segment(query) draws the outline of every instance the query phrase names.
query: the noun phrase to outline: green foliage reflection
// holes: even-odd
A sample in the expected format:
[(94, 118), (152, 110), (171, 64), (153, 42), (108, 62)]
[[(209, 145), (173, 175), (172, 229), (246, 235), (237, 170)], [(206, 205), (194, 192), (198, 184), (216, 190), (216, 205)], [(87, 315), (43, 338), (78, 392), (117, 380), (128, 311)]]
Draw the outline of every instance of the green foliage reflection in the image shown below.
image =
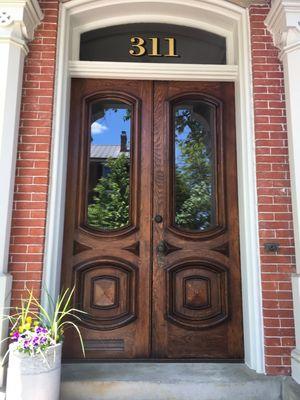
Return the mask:
[(175, 224), (179, 227), (188, 230), (204, 230), (210, 227), (213, 222), (213, 205), (212, 201), (213, 179), (213, 166), (212, 140), (209, 127), (204, 125), (204, 118), (198, 118), (192, 106), (179, 106), (175, 108)]
[(93, 227), (109, 230), (125, 227), (129, 224), (129, 205), (130, 191), (129, 184), (130, 178), (129, 167), (129, 159), (125, 154), (121, 154), (115, 159), (108, 159), (105, 165), (108, 171), (107, 175), (100, 178), (97, 184), (93, 190), (93, 203), (88, 206), (88, 224)]

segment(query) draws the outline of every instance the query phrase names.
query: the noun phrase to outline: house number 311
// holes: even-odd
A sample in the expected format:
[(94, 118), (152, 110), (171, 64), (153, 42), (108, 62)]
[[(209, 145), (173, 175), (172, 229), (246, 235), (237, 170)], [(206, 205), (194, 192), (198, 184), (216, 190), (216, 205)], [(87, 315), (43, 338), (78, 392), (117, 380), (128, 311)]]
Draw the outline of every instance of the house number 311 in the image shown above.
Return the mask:
[(150, 57), (179, 57), (176, 53), (175, 47), (176, 43), (175, 42), (175, 38), (165, 38), (162, 40), (167, 41), (168, 49), (166, 54), (161, 54), (159, 48), (160, 50), (160, 39), (156, 37), (147, 38), (151, 43), (151, 52), (146, 46), (146, 40), (140, 37), (131, 37), (130, 41), (131, 43), (131, 48), (129, 51), (130, 55), (135, 57), (139, 57), (144, 55), (148, 55)]

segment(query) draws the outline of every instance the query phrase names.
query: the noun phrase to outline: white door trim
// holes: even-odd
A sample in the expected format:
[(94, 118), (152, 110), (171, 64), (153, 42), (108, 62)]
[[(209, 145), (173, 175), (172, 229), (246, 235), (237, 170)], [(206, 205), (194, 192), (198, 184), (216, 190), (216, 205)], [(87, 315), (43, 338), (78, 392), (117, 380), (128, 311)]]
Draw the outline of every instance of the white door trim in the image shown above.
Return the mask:
[[(258, 372), (264, 372), (264, 361), (260, 261), (259, 254), (257, 205), (255, 163), (255, 146), (253, 124), (253, 108), (249, 24), (248, 11), (225, 0), (73, 0), (60, 4), (60, 14), (57, 59), (57, 70), (54, 107), (55, 111), (53, 129), (51, 176), (50, 184), (43, 285), (43, 303), (47, 304), (46, 288), (53, 297), (59, 292), (64, 221), (67, 159), (70, 86), (71, 77), (113, 78), (132, 79), (197, 80), (234, 81), (236, 89), (236, 117), (240, 237), (245, 355), (245, 361), (248, 366)], [(223, 35), (227, 43), (227, 66), (179, 65), (151, 65), (151, 71), (148, 65), (128, 63), (121, 63), (83, 62), (78, 61), (78, 55), (80, 32), (100, 27), (141, 21), (146, 22), (169, 23), (200, 28)]]
[(69, 61), (69, 74), (71, 78), (94, 78), (111, 79), (115, 78), (120, 79), (157, 80), (205, 81), (214, 81), (218, 80), (227, 81), (235, 81), (238, 76), (238, 67), (235, 65), (208, 65), (184, 64), (184, 69), (181, 64), (166, 64), (162, 63), (158, 64), (142, 63), (117, 62)]

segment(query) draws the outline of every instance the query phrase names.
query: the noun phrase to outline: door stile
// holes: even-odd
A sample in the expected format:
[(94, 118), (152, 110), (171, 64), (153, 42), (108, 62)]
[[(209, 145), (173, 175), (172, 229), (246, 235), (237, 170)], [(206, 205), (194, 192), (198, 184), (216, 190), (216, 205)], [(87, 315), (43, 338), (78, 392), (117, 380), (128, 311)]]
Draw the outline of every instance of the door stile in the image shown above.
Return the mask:
[[(164, 274), (165, 259), (160, 257), (158, 254), (159, 245), (162, 245), (164, 238), (164, 232), (167, 227), (165, 218), (166, 212), (166, 207), (164, 199), (165, 191), (167, 184), (167, 176), (165, 168), (165, 162), (168, 151), (168, 135), (165, 129), (168, 116), (166, 112), (165, 91), (162, 81), (159, 86), (154, 81), (153, 132), (153, 218), (153, 261), (152, 266), (153, 270), (152, 321), (153, 328), (152, 347), (152, 358), (167, 358), (167, 336), (164, 331), (165, 325), (164, 317), (166, 306), (166, 292)], [(162, 217), (162, 222), (156, 222), (154, 217)]]
[[(152, 304), (152, 260), (153, 256), (152, 233), (152, 219), (153, 193), (152, 189), (153, 185), (153, 128), (153, 82), (149, 81), (143, 81), (140, 96), (148, 100), (144, 104), (143, 112), (139, 118), (143, 119), (140, 124), (141, 128), (140, 137), (141, 135), (141, 149), (140, 156), (141, 160), (140, 185), (137, 189), (141, 191), (140, 207), (141, 225), (139, 232), (139, 240), (140, 256), (139, 267), (143, 276), (139, 279), (143, 279), (147, 281), (147, 289), (146, 296), (141, 288), (140, 296), (139, 307), (138, 313), (140, 317), (143, 317), (147, 324), (147, 333), (144, 338), (145, 342), (143, 346), (147, 349), (144, 357), (142, 352), (140, 358), (149, 358), (151, 355), (151, 341), (152, 331), (151, 326)], [(143, 268), (143, 263), (147, 263), (147, 268)]]
[(237, 170), (237, 158), (236, 135), (230, 133), (234, 130), (235, 122), (235, 91), (233, 85), (224, 85), (223, 92), (227, 102), (224, 102), (224, 114), (227, 117), (223, 119), (224, 129), (228, 133), (226, 136), (226, 142), (223, 146), (227, 180), (227, 200), (226, 205), (227, 209), (227, 213), (230, 217), (230, 223), (228, 223), (228, 236), (232, 239), (228, 241), (228, 251), (232, 262), (231, 285), (236, 290), (231, 290), (232, 305), (240, 304), (240, 307), (234, 307), (234, 318), (236, 323), (231, 325), (228, 337), (228, 351), (232, 356), (232, 358), (241, 358), (244, 352), (243, 331), (243, 319), (241, 301), (242, 303), (241, 269), (240, 262), (239, 229), (238, 201)]

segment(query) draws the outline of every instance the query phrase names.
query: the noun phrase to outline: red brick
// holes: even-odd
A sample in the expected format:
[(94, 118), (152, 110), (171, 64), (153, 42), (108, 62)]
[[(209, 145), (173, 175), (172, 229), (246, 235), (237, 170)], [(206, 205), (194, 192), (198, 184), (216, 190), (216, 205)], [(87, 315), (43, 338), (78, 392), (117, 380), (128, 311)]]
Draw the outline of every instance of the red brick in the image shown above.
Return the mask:
[[(278, 58), (278, 52), (272, 44), (272, 38), (265, 30), (264, 20), (269, 11), (268, 7), (251, 6), (250, 11), (250, 19), (252, 44), (255, 110), (255, 124), (258, 200), (259, 206), (258, 210), (260, 235), (262, 241), (261, 245), (263, 313), (265, 330), (265, 339), (266, 369), (268, 374), (290, 374), (290, 346), (294, 346), (294, 337), (291, 286), (291, 272), (293, 268), (293, 257), (294, 253), (293, 240), (293, 233), (290, 226), (292, 220), (289, 176), (287, 154), (286, 125), (282, 66)], [(283, 238), (279, 254), (273, 255), (265, 253), (263, 244), (269, 238)]]

